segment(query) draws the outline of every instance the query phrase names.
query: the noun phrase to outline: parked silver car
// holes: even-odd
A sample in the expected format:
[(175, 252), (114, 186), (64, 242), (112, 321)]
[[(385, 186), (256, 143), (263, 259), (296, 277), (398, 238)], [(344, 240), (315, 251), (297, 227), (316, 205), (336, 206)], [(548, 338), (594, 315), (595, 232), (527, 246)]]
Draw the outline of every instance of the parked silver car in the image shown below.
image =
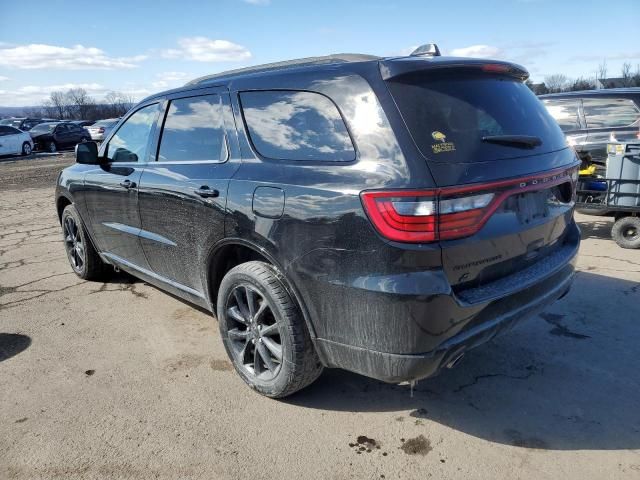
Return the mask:
[(93, 141), (101, 142), (107, 137), (111, 130), (118, 122), (119, 118), (111, 119), (100, 120), (96, 122), (91, 126), (85, 127), (89, 132)]

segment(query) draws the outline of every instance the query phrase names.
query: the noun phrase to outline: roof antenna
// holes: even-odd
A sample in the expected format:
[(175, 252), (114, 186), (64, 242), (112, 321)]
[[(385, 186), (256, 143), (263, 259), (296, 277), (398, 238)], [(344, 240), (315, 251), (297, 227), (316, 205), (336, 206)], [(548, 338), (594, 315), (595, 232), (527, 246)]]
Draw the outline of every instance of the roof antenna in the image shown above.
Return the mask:
[(428, 43), (430, 44), (425, 44), (418, 47), (412, 52), (411, 52), (410, 56), (432, 56), (430, 57), (438, 56), (442, 56), (438, 47), (435, 43)]

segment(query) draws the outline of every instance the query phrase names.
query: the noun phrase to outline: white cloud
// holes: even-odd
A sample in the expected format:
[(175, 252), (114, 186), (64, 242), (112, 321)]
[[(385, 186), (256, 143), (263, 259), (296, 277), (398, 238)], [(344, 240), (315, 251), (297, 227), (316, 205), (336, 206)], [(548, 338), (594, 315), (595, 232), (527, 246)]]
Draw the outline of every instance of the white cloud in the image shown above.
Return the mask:
[(497, 47), (486, 45), (473, 45), (471, 46), (454, 49), (450, 52), (452, 56), (466, 57), (481, 58), (494, 58), (502, 56), (502, 50)]
[(180, 48), (176, 49), (167, 49), (162, 52), (162, 57), (173, 59), (179, 58), (202, 62), (219, 62), (240, 61), (250, 59), (251, 55), (250, 51), (243, 46), (236, 44), (226, 40), (215, 40), (200, 36), (198, 37), (191, 37), (181, 38), (178, 42)]
[(140, 61), (144, 60), (147, 56), (141, 55), (130, 57), (110, 57), (103, 50), (93, 47), (85, 47), (81, 45), (75, 45), (70, 48), (43, 44), (30, 44), (15, 46), (0, 46), (0, 66), (4, 66), (19, 69), (63, 69), (68, 70), (97, 69), (106, 70), (135, 68)]
[(5, 81), (9, 80), (9, 77), (4, 76), (0, 76), (0, 81)]
[(268, 5), (270, 4), (270, 0), (243, 0), (245, 3), (253, 5), (258, 5), (263, 6)]
[(170, 72), (163, 72), (156, 75), (156, 80), (150, 84), (155, 88), (161, 89), (166, 88), (172, 85), (176, 86), (182, 84), (189, 76), (189, 74), (182, 72), (168, 71)]
[(104, 95), (110, 90), (100, 84), (96, 83), (68, 83), (63, 84), (43, 86), (27, 85), (11, 91), (5, 90), (0, 90), (0, 105), (5, 106), (30, 106), (39, 105), (48, 99), (52, 91), (66, 91), (70, 89), (81, 88), (87, 91), (88, 94), (94, 97), (99, 97)]

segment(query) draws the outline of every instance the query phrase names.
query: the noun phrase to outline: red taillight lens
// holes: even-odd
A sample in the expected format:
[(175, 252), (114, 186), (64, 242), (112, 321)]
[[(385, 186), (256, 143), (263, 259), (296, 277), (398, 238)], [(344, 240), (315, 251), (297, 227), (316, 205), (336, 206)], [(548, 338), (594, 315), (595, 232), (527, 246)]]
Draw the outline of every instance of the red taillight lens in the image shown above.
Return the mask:
[(494, 193), (488, 193), (450, 198), (438, 198), (436, 191), (390, 191), (388, 192), (362, 192), (362, 198), (366, 211), (379, 233), (389, 239), (402, 242), (423, 243), (434, 241), (440, 238), (454, 238), (475, 233), (486, 208), (494, 197)]
[(374, 225), (381, 235), (391, 240), (403, 242), (424, 243), (436, 240), (435, 192), (429, 191), (398, 191), (394, 192), (363, 192), (361, 196), (365, 209)]
[(378, 232), (389, 240), (412, 243), (426, 243), (439, 240), (447, 240), (469, 236), (477, 233), (505, 199), (514, 194), (547, 188), (569, 182), (573, 192), (577, 175), (577, 166), (567, 169), (529, 177), (498, 181), (487, 184), (437, 189), (438, 190), (365, 191), (360, 194), (366, 212)]

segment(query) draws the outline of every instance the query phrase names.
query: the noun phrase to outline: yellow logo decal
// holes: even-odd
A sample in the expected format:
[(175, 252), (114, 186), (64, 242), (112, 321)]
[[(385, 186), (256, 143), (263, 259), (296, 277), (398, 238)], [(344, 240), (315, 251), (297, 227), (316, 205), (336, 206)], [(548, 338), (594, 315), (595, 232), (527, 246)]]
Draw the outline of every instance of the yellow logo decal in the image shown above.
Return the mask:
[(446, 142), (446, 135), (439, 131), (433, 131), (432, 134), (433, 139), (441, 142), (444, 143)]
[(455, 151), (455, 146), (453, 142), (446, 142), (446, 135), (439, 131), (433, 131), (431, 135), (434, 140), (439, 143), (432, 144), (433, 153), (437, 153), (450, 152)]

